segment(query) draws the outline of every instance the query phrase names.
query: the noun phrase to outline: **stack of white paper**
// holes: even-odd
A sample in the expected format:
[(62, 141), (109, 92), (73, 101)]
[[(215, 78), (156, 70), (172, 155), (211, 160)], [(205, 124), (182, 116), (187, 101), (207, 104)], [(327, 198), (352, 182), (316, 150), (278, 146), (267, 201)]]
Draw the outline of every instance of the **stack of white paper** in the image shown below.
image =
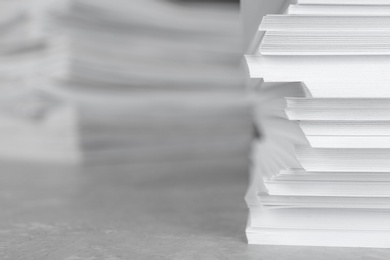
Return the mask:
[[(278, 125), (270, 123), (270, 117), (259, 117), (258, 124), (263, 135), (254, 148), (252, 179), (246, 198), (250, 211), (247, 232), (248, 241), (252, 244), (261, 244), (389, 248), (390, 191), (390, 105), (389, 92), (390, 78), (387, 72), (390, 68), (390, 18), (389, 14), (390, 1), (328, 0), (301, 0), (288, 8), (288, 13), (281, 15), (268, 15), (264, 17), (259, 30), (266, 32), (256, 54), (247, 57), (251, 78), (262, 78), (269, 85), (258, 95), (279, 95), (278, 101), (266, 102), (259, 100), (261, 110), (269, 116), (272, 112), (273, 121), (277, 119), (285, 123)], [(292, 88), (300, 82), (304, 94), (298, 95), (287, 91), (281, 92), (279, 81)]]
[(190, 162), (194, 165), (214, 161), (221, 163), (239, 160), (243, 161), (249, 150), (252, 130), (248, 101), (244, 96), (243, 89), (244, 81), (239, 69), (240, 50), (238, 5), (232, 4), (201, 4), (160, 0), (131, 1), (123, 0), (33, 0), (27, 1), (1, 0), (0, 28), (0, 78), (4, 83), (4, 91), (0, 93), (0, 159), (52, 162), (73, 162), (91, 164), (154, 164)]
[(130, 90), (146, 91), (152, 88), (162, 89), (164, 88), (201, 90), (237, 90), (242, 82), (241, 76), (237, 66), (240, 50), (238, 35), (239, 27), (237, 10), (233, 7), (225, 6), (188, 6), (167, 1), (155, 0), (136, 1), (116, 0), (110, 2), (99, 0), (68, 0), (67, 8), (53, 8), (51, 15), (53, 24), (51, 28), (52, 34), (61, 38), (61, 44), (64, 49), (64, 53), (58, 53), (60, 60), (65, 59), (63, 74), (58, 80), (63, 80), (66, 88), (85, 88), (92, 85), (98, 87), (107, 89), (115, 87)]

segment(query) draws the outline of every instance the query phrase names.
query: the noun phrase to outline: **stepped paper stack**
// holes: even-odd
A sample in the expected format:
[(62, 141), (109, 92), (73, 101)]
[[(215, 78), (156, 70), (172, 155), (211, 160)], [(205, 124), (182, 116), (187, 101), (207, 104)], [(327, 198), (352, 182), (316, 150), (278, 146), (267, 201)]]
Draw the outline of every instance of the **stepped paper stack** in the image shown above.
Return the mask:
[(132, 1), (122, 0), (36, 0), (24, 1), (2, 0), (0, 4), (6, 7), (0, 22), (0, 49), (3, 86), (1, 96), (2, 102), (0, 120), (2, 134), (0, 138), (0, 157), (11, 160), (24, 160), (46, 162), (72, 162), (98, 164), (141, 164), (190, 162), (195, 163), (236, 161), (245, 157), (251, 138), (251, 123), (248, 103), (243, 94), (243, 79), (238, 69), (240, 54), (238, 10), (235, 4), (200, 4), (159, 0)]
[[(338, 0), (300, 0), (290, 5), (285, 14), (269, 14), (264, 17), (258, 31), (264, 34), (255, 54), (246, 56), (251, 77), (264, 79), (257, 103), (257, 121), (261, 137), (254, 146), (251, 182), (246, 198), (250, 211), (247, 230), (248, 241), (252, 244), (390, 248), (390, 78), (390, 1)], [(268, 96), (274, 97), (271, 102)]]

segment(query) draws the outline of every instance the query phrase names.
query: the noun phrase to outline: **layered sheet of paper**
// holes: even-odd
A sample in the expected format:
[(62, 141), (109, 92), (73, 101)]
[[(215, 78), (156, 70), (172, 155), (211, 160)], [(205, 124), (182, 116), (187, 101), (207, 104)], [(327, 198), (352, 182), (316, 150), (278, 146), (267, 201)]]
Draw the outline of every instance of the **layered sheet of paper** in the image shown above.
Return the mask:
[[(261, 135), (253, 150), (251, 181), (246, 198), (250, 210), (246, 235), (250, 244), (313, 246), (390, 248), (388, 224), (390, 203), (390, 78), (388, 72), (390, 68), (390, 1), (328, 0), (300, 0), (289, 6), (285, 14), (268, 14), (263, 18), (258, 31), (265, 34), (256, 51), (246, 56), (250, 77), (264, 80), (263, 89), (255, 94), (260, 96), (274, 92), (280, 97), (269, 103), (259, 99), (257, 106), (267, 114), (271, 112), (274, 118), (258, 116), (257, 124)], [(280, 91), (280, 85), (295, 86), (300, 84), (304, 91), (303, 95)]]

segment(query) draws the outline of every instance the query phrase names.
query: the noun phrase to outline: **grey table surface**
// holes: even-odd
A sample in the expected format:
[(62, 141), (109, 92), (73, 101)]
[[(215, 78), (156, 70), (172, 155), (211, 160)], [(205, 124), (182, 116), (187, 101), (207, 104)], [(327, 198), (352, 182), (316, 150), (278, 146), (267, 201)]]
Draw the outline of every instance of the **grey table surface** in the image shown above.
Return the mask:
[(248, 183), (245, 164), (228, 165), (221, 167), (182, 166), (149, 168), (91, 168), (85, 169), (61, 166), (44, 166), (1, 163), (0, 171), (0, 260), (13, 259), (64, 259), (68, 260), (93, 259), (266, 259), (390, 259), (390, 250), (335, 248), (261, 246), (247, 246), (244, 231), (246, 223), (247, 211), (243, 198)]

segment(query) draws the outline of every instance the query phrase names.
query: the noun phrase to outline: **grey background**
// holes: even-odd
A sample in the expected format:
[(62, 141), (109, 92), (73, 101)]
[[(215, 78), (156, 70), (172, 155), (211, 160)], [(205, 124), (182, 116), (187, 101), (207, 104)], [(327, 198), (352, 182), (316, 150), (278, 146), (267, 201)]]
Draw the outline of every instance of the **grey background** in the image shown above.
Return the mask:
[(317, 260), (340, 259), (388, 259), (390, 250), (369, 249), (261, 246), (247, 245), (244, 233), (247, 211), (243, 198), (247, 185), (245, 161), (241, 163), (233, 163), (218, 171), (211, 172), (205, 167), (200, 167), (195, 171), (185, 171), (189, 167), (184, 165), (182, 172), (166, 168), (156, 172), (146, 168), (133, 169), (130, 173), (127, 169), (113, 168), (87, 169), (51, 166), (1, 164), (0, 177), (0, 260), (28, 259), (50, 260), (57, 259), (73, 260), (78, 259), (263, 259), (277, 260), (282, 259)]

